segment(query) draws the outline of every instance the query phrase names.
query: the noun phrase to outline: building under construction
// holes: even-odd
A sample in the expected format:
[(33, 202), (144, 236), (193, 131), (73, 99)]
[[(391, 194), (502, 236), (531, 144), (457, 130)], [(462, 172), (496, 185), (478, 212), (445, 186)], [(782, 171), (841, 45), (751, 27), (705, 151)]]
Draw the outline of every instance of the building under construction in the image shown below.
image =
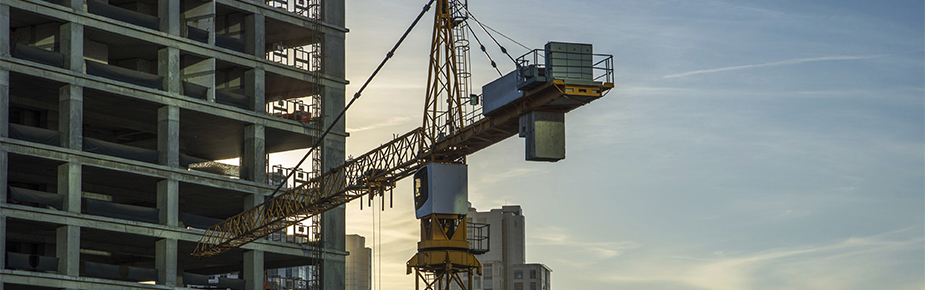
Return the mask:
[(341, 122), (325, 139), (300, 170), (268, 164), (269, 154), (310, 147), (344, 106), (345, 77), (344, 72), (344, 0), (3, 0), (0, 4), (0, 236), (0, 289), (172, 289), (177, 288), (286, 289), (344, 289), (344, 212), (341, 207), (223, 254), (204, 259), (190, 256), (206, 228), (265, 201), (279, 184), (291, 188), (344, 161), (344, 128)]

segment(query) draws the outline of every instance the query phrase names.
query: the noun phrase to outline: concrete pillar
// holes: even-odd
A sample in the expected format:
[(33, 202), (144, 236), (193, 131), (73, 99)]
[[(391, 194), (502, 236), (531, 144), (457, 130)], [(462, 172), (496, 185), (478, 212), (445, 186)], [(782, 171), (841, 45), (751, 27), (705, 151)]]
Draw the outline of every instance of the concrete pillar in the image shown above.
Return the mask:
[(70, 276), (79, 276), (79, 260), (80, 238), (80, 227), (76, 226), (67, 225), (56, 228), (56, 256), (59, 260), (58, 271), (59, 274)]
[(58, 166), (57, 171), (57, 186), (58, 194), (64, 195), (65, 199), (63, 205), (63, 210), (69, 212), (76, 213), (80, 213), (81, 209), (82, 187), (82, 171), (81, 166), (79, 163), (72, 161)]
[(9, 70), (0, 68), (0, 137), (8, 137), (9, 111), (9, 96), (10, 74)]
[[(3, 262), (4, 269), (6, 265), (6, 247), (5, 249), (6, 243), (6, 238), (7, 220), (4, 214), (0, 213), (0, 261), (4, 261)], [(0, 282), (0, 290), (4, 289), (3, 288), (2, 282)], [(4, 201), (0, 203), (5, 203), (5, 198)]]
[(65, 0), (64, 6), (70, 7), (76, 11), (86, 11), (84, 3), (84, 0)]
[[(60, 46), (60, 52), (65, 55), (64, 62), (64, 68), (76, 72), (82, 73), (84, 69), (84, 28), (82, 24), (71, 22), (60, 25), (60, 37), (61, 41)], [(80, 5), (82, 10), (83, 3), (81, 0)]]
[(158, 0), (158, 17), (160, 20), (160, 31), (173, 35), (180, 35), (180, 0)]
[(164, 90), (171, 93), (181, 94), (180, 73), (180, 52), (178, 48), (174, 47), (166, 47), (158, 50), (158, 75), (163, 76), (164, 78)]
[(260, 290), (264, 289), (264, 251), (253, 250), (244, 252), (244, 278), (246, 282), (245, 290)]
[(3, 4), (0, 7), (0, 56), (9, 56), (11, 53), (10, 44), (10, 31), (10, 9), (9, 5)]
[[(326, 249), (345, 251), (345, 207), (343, 205), (327, 211), (322, 214), (322, 234), (323, 244)], [(326, 289), (343, 289), (345, 281), (345, 257), (325, 253), (323, 261), (322, 281)], [(345, 158), (345, 138), (341, 135), (328, 135), (323, 143), (322, 169), (326, 171), (335, 167), (342, 165)], [(344, 107), (344, 87), (325, 87), (322, 93), (323, 99), (323, 106), (324, 126), (328, 126), (333, 121), (333, 117)], [(343, 133), (345, 129), (343, 119), (333, 127), (332, 132)]]
[(183, 11), (180, 19), (181, 33), (185, 38), (188, 32), (187, 27), (192, 23), (196, 24), (190, 25), (200, 29), (205, 30), (209, 32), (209, 38), (213, 40), (206, 43), (214, 44), (215, 1), (200, 2), (190, 1), (182, 1), (182, 8)]
[(179, 167), (179, 141), (180, 137), (179, 126), (179, 107), (175, 106), (163, 106), (158, 111), (158, 139), (159, 163), (170, 167)]
[(188, 63), (182, 70), (182, 79), (188, 82), (207, 87), (209, 88), (207, 95), (207, 100), (214, 103), (215, 97), (215, 68), (216, 60), (213, 58), (209, 58), (193, 63)]
[(255, 68), (251, 70), (245, 71), (243, 84), (245, 91), (245, 95), (249, 97), (251, 101), (250, 109), (254, 110), (255, 112), (262, 113), (266, 112), (265, 91), (265, 70), (261, 68)]
[(341, 78), (345, 78), (345, 39), (343, 34), (325, 34), (323, 38), (322, 47), (323, 54), (322, 57), (322, 70), (324, 74), (334, 77)]
[(177, 180), (168, 179), (157, 182), (157, 206), (159, 210), (159, 214), (160, 224), (174, 227), (179, 226), (179, 185)]
[(256, 124), (245, 127), (244, 146), (244, 151), (241, 156), (241, 177), (256, 183), (266, 183), (266, 177), (265, 173), (267, 164), (265, 145), (265, 126)]
[(252, 194), (247, 196), (244, 198), (244, 210), (249, 209), (264, 202), (266, 197), (263, 195), (256, 194)]
[(252, 14), (245, 17), (245, 52), (260, 58), (265, 58), (265, 19), (264, 15), (258, 14)]
[(78, 150), (82, 150), (82, 132), (83, 126), (82, 122), (83, 104), (83, 88), (76, 85), (66, 84), (59, 89), (59, 114), (58, 127), (61, 134), (60, 139), (60, 146), (71, 149)]
[(341, 27), (345, 27), (345, 1), (322, 1), (322, 21), (328, 24)]
[(158, 277), (157, 284), (169, 286), (177, 286), (177, 282), (178, 272), (177, 268), (178, 264), (178, 239), (161, 239), (156, 242), (155, 249), (156, 253), (155, 262), (158, 273)]
[[(7, 203), (8, 187), (8, 163), (8, 152), (0, 148), (0, 204), (4, 204)], [(4, 215), (0, 214), (0, 218)], [(6, 260), (0, 260), (1, 262)]]

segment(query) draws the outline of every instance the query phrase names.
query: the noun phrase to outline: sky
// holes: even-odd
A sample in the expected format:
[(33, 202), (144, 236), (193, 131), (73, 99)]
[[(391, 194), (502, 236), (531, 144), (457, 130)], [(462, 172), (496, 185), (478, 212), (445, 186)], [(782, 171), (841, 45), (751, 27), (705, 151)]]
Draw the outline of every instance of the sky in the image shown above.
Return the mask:
[[(469, 200), (480, 212), (506, 205), (522, 205), (526, 222), (527, 263), (543, 263), (552, 269), (552, 289), (925, 289), (925, 15), (924, 1), (547, 1), (471, 1), (468, 6), (477, 19), (531, 48), (541, 48), (548, 41), (592, 43), (595, 52), (614, 55), (615, 87), (603, 98), (566, 115), (567, 159), (554, 163), (524, 161), (524, 139), (513, 137), (469, 157)], [(429, 13), (348, 113), (348, 154), (356, 156), (421, 125), (432, 17)], [(410, 181), (405, 180), (394, 191), (394, 208), (361, 211), (356, 201), (347, 205), (347, 232), (363, 235), (376, 256), (374, 289), (413, 289), (413, 276), (405, 275), (405, 262), (414, 255), (420, 231), (412, 210)], [(347, 96), (352, 96), (427, 2), (423, 0), (347, 0)], [(482, 54), (472, 53), (474, 90), (498, 77)], [(514, 70), (495, 45), (485, 45), (503, 72)], [(527, 50), (499, 38), (515, 57)]]

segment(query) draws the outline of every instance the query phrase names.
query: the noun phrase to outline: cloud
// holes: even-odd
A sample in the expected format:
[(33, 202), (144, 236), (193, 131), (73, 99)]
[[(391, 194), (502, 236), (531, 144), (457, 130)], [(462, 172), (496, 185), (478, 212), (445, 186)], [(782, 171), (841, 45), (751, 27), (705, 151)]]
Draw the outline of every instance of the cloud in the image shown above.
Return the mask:
[(619, 242), (590, 242), (564, 228), (556, 226), (548, 226), (538, 229), (537, 231), (544, 234), (531, 238), (527, 244), (528, 248), (533, 247), (550, 247), (559, 250), (566, 249), (573, 252), (570, 256), (585, 260), (604, 260), (613, 258), (618, 256), (627, 250), (639, 247), (640, 246), (632, 242), (625, 241)]
[(729, 71), (764, 67), (790, 65), (808, 62), (840, 60), (856, 60), (869, 59), (890, 56), (888, 55), (870, 55), (868, 56), (832, 56), (809, 58), (794, 59), (781, 61), (758, 64), (737, 66), (732, 66), (720, 68), (693, 71), (677, 74), (663, 76), (663, 78), (678, 78), (693, 75)]
[[(623, 262), (625, 270), (617, 270), (608, 275), (603, 275), (601, 280), (615, 284), (641, 284), (654, 285), (679, 284), (702, 289), (730, 290), (745, 289), (761, 289), (774, 284), (773, 289), (864, 289), (867, 283), (883, 283), (897, 270), (910, 267), (894, 257), (901, 256), (909, 257), (910, 252), (921, 255), (924, 239), (920, 237), (921, 227), (916, 227), (865, 237), (853, 237), (827, 244), (777, 248), (749, 253), (719, 251), (697, 257), (678, 257), (664, 258), (652, 257), (632, 263)], [(921, 287), (923, 281), (896, 281), (896, 285), (882, 285), (884, 289), (899, 287)]]
[(383, 122), (367, 126), (356, 128), (347, 128), (347, 132), (353, 133), (371, 130), (374, 130), (402, 124), (412, 119), (412, 117), (408, 116), (402, 117), (397, 117), (389, 119)]

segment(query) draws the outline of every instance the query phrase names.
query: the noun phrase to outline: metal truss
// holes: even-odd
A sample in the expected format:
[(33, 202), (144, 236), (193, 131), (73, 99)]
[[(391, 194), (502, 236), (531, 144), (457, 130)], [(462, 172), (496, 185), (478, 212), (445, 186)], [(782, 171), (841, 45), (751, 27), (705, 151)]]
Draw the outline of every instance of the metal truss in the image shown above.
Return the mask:
[[(420, 145), (423, 139), (423, 128), (418, 128), (340, 166), (297, 187), (291, 189), (220, 223), (206, 230), (192, 255), (202, 257), (215, 255), (251, 242), (298, 223), (303, 220), (363, 196), (370, 193), (381, 195), (387, 189), (394, 187), (396, 181), (414, 173), (420, 166), (421, 154)], [(303, 217), (295, 220), (291, 217)]]

